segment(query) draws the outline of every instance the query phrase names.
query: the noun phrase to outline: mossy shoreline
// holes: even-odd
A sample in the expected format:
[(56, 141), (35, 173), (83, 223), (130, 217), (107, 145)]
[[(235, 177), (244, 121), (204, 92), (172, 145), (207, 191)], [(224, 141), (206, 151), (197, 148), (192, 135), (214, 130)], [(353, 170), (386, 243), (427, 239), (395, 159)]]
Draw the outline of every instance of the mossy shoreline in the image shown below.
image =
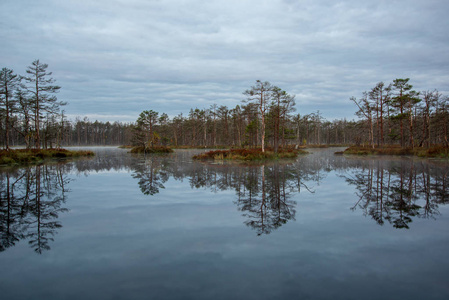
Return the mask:
[(262, 152), (261, 149), (230, 149), (228, 150), (214, 150), (199, 154), (192, 157), (193, 159), (198, 160), (229, 160), (252, 161), (272, 160), (281, 159), (292, 159), (297, 157), (302, 154), (307, 154), (308, 152), (300, 149), (296, 150), (290, 149), (285, 149), (279, 150), (277, 154), (273, 151), (269, 150)]
[(335, 153), (338, 154), (365, 155), (385, 155), (408, 156), (412, 156), (434, 158), (449, 158), (449, 147), (435, 146), (436, 147), (424, 148), (419, 147), (413, 148), (402, 148), (398, 146), (373, 147), (365, 146), (351, 146), (345, 150), (341, 153)]
[(13, 150), (4, 150), (0, 151), (0, 165), (20, 165), (35, 164), (40, 163), (44, 161), (53, 159), (57, 160), (61, 159), (81, 157), (90, 157), (94, 156), (94, 152), (89, 150), (80, 150), (52, 149), (17, 149)]

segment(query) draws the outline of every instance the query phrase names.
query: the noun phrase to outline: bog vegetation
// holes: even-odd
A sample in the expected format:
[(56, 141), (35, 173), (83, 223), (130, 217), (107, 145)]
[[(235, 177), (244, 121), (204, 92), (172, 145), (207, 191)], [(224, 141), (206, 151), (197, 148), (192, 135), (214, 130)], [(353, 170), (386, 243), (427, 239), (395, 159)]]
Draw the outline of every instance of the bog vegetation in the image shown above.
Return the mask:
[(307, 152), (303, 150), (285, 149), (280, 149), (277, 153), (272, 150), (274, 149), (266, 149), (266, 151), (262, 151), (261, 147), (256, 149), (240, 149), (218, 150), (209, 151), (204, 153), (199, 154), (194, 156), (193, 159), (200, 160), (207, 160), (211, 159), (216, 160), (237, 160), (246, 161), (263, 160), (284, 159), (295, 158), (300, 154), (306, 154)]
[(67, 119), (62, 108), (67, 103), (57, 100), (56, 95), (61, 87), (55, 85), (47, 66), (36, 60), (26, 71), (26, 76), (18, 75), (6, 67), (0, 70), (0, 131), (2, 147), (7, 150), (12, 146), (23, 146), (36, 149), (59, 148), (64, 146), (113, 145), (131, 145), (142, 149), (185, 148), (189, 147), (212, 148), (259, 148), (262, 153), (269, 147), (276, 153), (291, 146), (353, 145), (367, 149), (385, 149), (411, 149), (408, 153), (424, 153), (423, 149), (440, 149), (443, 153), (448, 149), (449, 98), (436, 90), (414, 91), (409, 78), (393, 80), (389, 85), (379, 81), (371, 90), (362, 93), (360, 98), (349, 98), (357, 108), (358, 120), (339, 119), (325, 120), (319, 111), (306, 114), (297, 113), (295, 106), (295, 96), (268, 82), (258, 81), (243, 93), (244, 101), (234, 107), (214, 104), (206, 108), (191, 108), (188, 113), (172, 116), (149, 109), (142, 112), (135, 122), (128, 123), (91, 121), (87, 118)]
[(8, 151), (4, 150), (0, 151), (0, 165), (14, 165), (16, 164), (20, 165), (34, 163), (38, 163), (50, 159), (62, 159), (78, 157), (92, 156), (95, 154), (91, 151), (82, 150), (76, 151), (69, 151), (65, 149), (17, 149), (13, 151)]

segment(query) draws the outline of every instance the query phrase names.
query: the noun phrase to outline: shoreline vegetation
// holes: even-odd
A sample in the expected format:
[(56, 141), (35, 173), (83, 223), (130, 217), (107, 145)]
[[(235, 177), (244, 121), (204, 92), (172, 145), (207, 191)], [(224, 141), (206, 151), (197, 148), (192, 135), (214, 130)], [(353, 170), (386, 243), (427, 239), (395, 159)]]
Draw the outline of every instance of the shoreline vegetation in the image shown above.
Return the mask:
[(415, 148), (404, 148), (399, 146), (385, 146), (381, 147), (359, 146), (352, 146), (348, 148), (342, 152), (336, 152), (335, 154), (365, 155), (383, 155), (406, 156), (414, 156), (430, 158), (449, 158), (449, 147), (440, 146), (436, 146), (428, 148), (417, 147)]
[(26, 149), (4, 150), (0, 151), (0, 165), (6, 166), (17, 165), (38, 164), (44, 161), (49, 160), (57, 160), (71, 158), (86, 157), (90, 157), (94, 156), (94, 152), (89, 150), (76, 150), (57, 149), (53, 148), (51, 149)]
[(309, 152), (299, 149), (295, 150), (291, 149), (281, 149), (276, 153), (271, 150), (267, 150), (263, 152), (259, 149), (231, 149), (227, 150), (214, 150), (199, 154), (192, 157), (193, 159), (198, 160), (234, 160), (249, 161), (266, 160), (287, 159), (291, 159), (295, 158), (299, 155), (307, 154)]
[(175, 149), (179, 150), (198, 149), (208, 149), (209, 151), (193, 156), (194, 160), (242, 160), (246, 161), (259, 160), (270, 160), (296, 158), (298, 155), (307, 154), (306, 149), (323, 148), (346, 147), (344, 151), (335, 152), (336, 155), (382, 155), (405, 156), (414, 156), (426, 158), (449, 158), (449, 147), (439, 146), (436, 145), (429, 148), (422, 147), (408, 148), (404, 148), (399, 145), (378, 146), (374, 147), (368, 145), (354, 146), (336, 144), (314, 144), (310, 145), (303, 145), (295, 147), (279, 149), (277, 154), (269, 146), (263, 153), (260, 148), (232, 148), (232, 146), (227, 147), (222, 145), (217, 147), (189, 146), (172, 147), (162, 146), (145, 147), (141, 146), (136, 147), (128, 146), (120, 146), (120, 148), (131, 149), (129, 153), (144, 153), (148, 154), (155, 153), (173, 153)]

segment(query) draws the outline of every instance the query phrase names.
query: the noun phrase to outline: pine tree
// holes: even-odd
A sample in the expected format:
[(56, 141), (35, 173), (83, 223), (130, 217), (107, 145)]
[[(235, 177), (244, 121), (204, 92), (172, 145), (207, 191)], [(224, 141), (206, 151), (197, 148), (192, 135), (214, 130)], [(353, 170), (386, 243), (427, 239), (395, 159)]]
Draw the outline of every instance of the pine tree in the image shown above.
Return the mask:
[(18, 75), (13, 73), (13, 70), (6, 68), (2, 68), (0, 72), (0, 99), (1, 109), (3, 110), (5, 119), (5, 134), (4, 141), (5, 149), (9, 151), (9, 137), (11, 124), (10, 123), (11, 116), (14, 112), (16, 108), (16, 102), (13, 96), (13, 92), (17, 87), (19, 83), (19, 79)]
[(246, 90), (243, 94), (247, 96), (247, 101), (257, 103), (258, 109), (260, 114), (261, 122), (261, 144), (262, 152), (266, 151), (265, 150), (265, 134), (266, 128), (265, 115), (268, 108), (269, 102), (271, 95), (272, 90), (272, 86), (268, 81), (263, 82), (257, 79), (255, 86), (252, 86), (250, 90)]
[(53, 95), (59, 91), (60, 87), (54, 84), (55, 80), (51, 78), (52, 72), (47, 72), (48, 64), (41, 64), (39, 60), (34, 60), (31, 65), (27, 68), (26, 72), (30, 76), (22, 78), (26, 81), (25, 89), (32, 95), (35, 133), (35, 147), (39, 150), (41, 145), (40, 130), (40, 122), (45, 114), (52, 115), (58, 113), (61, 106), (67, 103), (59, 101), (55, 95)]

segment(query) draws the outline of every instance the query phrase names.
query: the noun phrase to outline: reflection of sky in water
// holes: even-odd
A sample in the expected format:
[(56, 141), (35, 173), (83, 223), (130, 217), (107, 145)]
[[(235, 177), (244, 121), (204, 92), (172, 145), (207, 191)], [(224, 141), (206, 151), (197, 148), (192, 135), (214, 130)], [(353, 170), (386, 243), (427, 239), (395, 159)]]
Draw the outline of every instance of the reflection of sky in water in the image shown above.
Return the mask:
[[(238, 174), (247, 178), (241, 167), (189, 162), (190, 151), (176, 163), (162, 166), (169, 159), (160, 157), (144, 164), (137, 158), (115, 155), (112, 149), (108, 160), (102, 160), (100, 154), (91, 162), (98, 170), (86, 168), (88, 161), (75, 162), (65, 167), (75, 166), (65, 176), (74, 180), (69, 183), (66, 203), (61, 204), (70, 211), (59, 214), (58, 221), (62, 224), (50, 245), (51, 249), (36, 255), (24, 239), (0, 253), (0, 289), (5, 299), (273, 299), (446, 299), (449, 294), (445, 281), (449, 273), (449, 237), (447, 233), (449, 209), (445, 204), (438, 204), (438, 214), (428, 219), (414, 217), (408, 229), (397, 229), (387, 222), (381, 226), (361, 209), (351, 210), (358, 200), (356, 186), (347, 184), (343, 176), (354, 176), (365, 169), (369, 172), (370, 161), (324, 155), (328, 151), (316, 150), (321, 154), (302, 157), (289, 171), (300, 172), (303, 180), (300, 192), (291, 192), (288, 200), (296, 202), (294, 217), (267, 234), (257, 235), (257, 230), (244, 225), (248, 214), (238, 203), (238, 196), (235, 187), (240, 184), (229, 179)], [(139, 185), (140, 175), (148, 175), (149, 167), (167, 174), (158, 193), (151, 195), (143, 194)], [(221, 191), (216, 185), (202, 181), (204, 186), (192, 188), (201, 174), (209, 178), (227, 178), (234, 186), (220, 185)], [(444, 167), (434, 169), (432, 177), (447, 171)], [(254, 172), (260, 176), (261, 167), (250, 166)], [(264, 170), (273, 170), (274, 167), (266, 166)], [(277, 210), (269, 209), (270, 215)]]

